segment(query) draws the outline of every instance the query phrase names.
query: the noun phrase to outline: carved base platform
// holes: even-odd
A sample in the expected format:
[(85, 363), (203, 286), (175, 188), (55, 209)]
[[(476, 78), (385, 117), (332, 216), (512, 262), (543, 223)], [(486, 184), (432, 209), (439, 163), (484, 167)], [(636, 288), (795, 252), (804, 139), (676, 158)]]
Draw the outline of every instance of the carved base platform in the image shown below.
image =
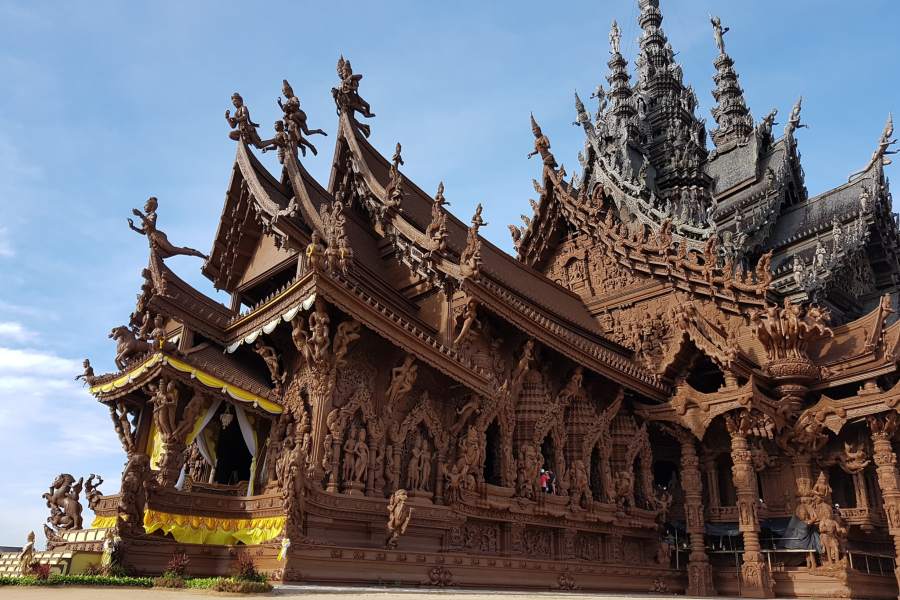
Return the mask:
[(362, 482), (353, 482), (344, 485), (343, 494), (354, 496), (364, 496), (365, 486)]
[(433, 504), (433, 493), (422, 490), (408, 492), (408, 501), (412, 504), (430, 505)]
[(447, 587), (549, 591), (569, 590), (590, 591), (609, 591), (645, 594), (651, 591), (656, 583), (660, 583), (671, 593), (684, 594), (687, 582), (684, 571), (621, 564), (609, 565), (586, 561), (556, 561), (497, 556), (449, 553), (441, 554), (391, 550), (310, 548), (293, 553), (284, 570), (284, 581), (329, 584), (354, 584), (378, 582), (389, 585), (442, 588)]
[[(841, 577), (826, 576), (812, 572), (804, 567), (774, 569), (770, 576), (773, 583), (773, 592), (770, 598), (813, 598), (827, 600), (845, 599), (862, 600), (892, 600), (898, 597), (898, 585), (893, 573), (885, 573), (884, 575), (868, 574), (850, 569)], [(729, 569), (718, 567), (713, 570), (714, 584), (718, 595), (740, 597), (742, 590), (733, 566)]]

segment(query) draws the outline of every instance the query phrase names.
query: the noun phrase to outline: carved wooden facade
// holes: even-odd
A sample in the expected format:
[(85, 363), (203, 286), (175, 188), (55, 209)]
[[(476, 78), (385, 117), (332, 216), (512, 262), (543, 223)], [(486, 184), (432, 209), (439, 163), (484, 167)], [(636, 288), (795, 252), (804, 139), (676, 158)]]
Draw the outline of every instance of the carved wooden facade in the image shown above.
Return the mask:
[[(233, 298), (229, 307), (204, 296), (176, 276), (162, 259), (192, 250), (172, 246), (155, 227), (157, 203), (143, 216), (152, 254), (130, 327), (118, 328), (120, 373), (83, 376), (109, 412), (129, 459), (119, 496), (93, 496), (99, 526), (113, 527), (122, 539), (122, 561), (135, 572), (160, 571), (176, 547), (187, 550), (197, 573), (224, 573), (233, 547), (243, 545), (275, 579), (355, 583), (385, 581), (415, 585), (684, 592), (695, 595), (897, 597), (894, 555), (900, 544), (900, 487), (894, 442), (900, 408), (899, 326), (894, 317), (898, 234), (883, 168), (889, 131), (868, 167), (839, 190), (807, 199), (797, 153), (798, 102), (782, 138), (774, 139), (770, 117), (753, 125), (718, 23), (715, 150), (707, 151), (705, 129), (664, 34), (657, 0), (640, 0), (638, 82), (632, 85), (613, 26), (609, 82), (594, 116), (577, 99), (577, 117), (587, 136), (581, 176), (570, 178), (555, 164), (548, 139), (534, 119), (535, 151), (544, 160), (532, 217), (512, 231), (518, 254), (514, 259), (480, 237), (481, 206), (467, 224), (448, 211), (443, 184), (433, 199), (404, 174), (400, 143), (390, 161), (367, 141), (371, 111), (348, 59), (339, 62), (337, 147), (327, 188), (308, 175), (296, 150), (308, 148), (306, 118), (286, 81), (285, 120), (290, 126), (269, 142), (260, 139), (238, 94), (230, 123), (237, 151), (218, 232), (202, 272)], [(284, 171), (273, 176), (250, 149), (276, 147)], [(207, 517), (215, 530), (191, 530), (191, 517)], [(827, 219), (819, 214), (829, 198), (842, 204)], [(53, 545), (77, 544), (50, 530)]]

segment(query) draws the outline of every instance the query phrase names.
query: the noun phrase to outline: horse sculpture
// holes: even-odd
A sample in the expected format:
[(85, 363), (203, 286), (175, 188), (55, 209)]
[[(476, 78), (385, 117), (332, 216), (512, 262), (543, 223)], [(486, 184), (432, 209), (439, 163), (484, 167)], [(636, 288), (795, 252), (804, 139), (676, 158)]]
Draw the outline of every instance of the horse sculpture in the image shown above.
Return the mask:
[(135, 333), (125, 326), (118, 326), (112, 329), (108, 337), (115, 340), (117, 344), (115, 363), (120, 370), (125, 368), (129, 359), (134, 356), (148, 353), (151, 349), (151, 345), (147, 342), (136, 337)]
[(50, 509), (50, 516), (46, 520), (58, 529), (82, 529), (82, 508), (79, 499), (83, 484), (83, 478), (76, 481), (71, 474), (64, 473), (57, 476), (50, 487), (48, 492), (42, 495)]

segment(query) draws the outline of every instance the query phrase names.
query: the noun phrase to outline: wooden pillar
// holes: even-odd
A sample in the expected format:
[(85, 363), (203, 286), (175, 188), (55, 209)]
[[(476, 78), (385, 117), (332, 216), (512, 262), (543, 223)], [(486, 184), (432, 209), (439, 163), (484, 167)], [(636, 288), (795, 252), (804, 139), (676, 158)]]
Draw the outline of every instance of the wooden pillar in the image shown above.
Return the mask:
[(703, 465), (703, 469), (706, 475), (707, 487), (708, 506), (712, 508), (717, 508), (721, 506), (720, 494), (718, 484), (718, 474), (716, 466), (715, 456), (704, 456)]
[(689, 555), (687, 595), (695, 596), (715, 596), (716, 594), (712, 577), (712, 570), (705, 550), (705, 529), (702, 484), (698, 458), (693, 437), (684, 436), (679, 440), (681, 444), (681, 483), (684, 495), (684, 508), (686, 520), (686, 528), (690, 538), (691, 551)]
[(795, 502), (797, 506), (804, 503), (809, 503), (812, 492), (813, 479), (812, 472), (812, 462), (811, 455), (807, 452), (800, 449), (794, 449), (791, 454), (792, 468), (795, 480)]
[[(897, 467), (897, 458), (892, 446), (892, 438), (896, 432), (899, 421), (898, 415), (894, 413), (882, 418), (871, 416), (868, 420), (873, 446), (874, 459), (878, 481), (883, 500), (884, 511), (888, 519), (888, 530), (894, 542), (896, 562), (900, 565), (900, 479)], [(895, 569), (895, 575), (900, 587), (900, 566)]]
[(434, 489), (434, 504), (439, 505), (444, 504), (444, 481), (446, 454), (446, 449), (442, 448), (437, 448), (437, 462)]
[(869, 501), (865, 480), (864, 471), (861, 470), (853, 473), (852, 478), (854, 487), (856, 502), (856, 506), (861, 509), (869, 507), (870, 499)]
[(740, 530), (744, 541), (743, 563), (741, 567), (741, 597), (768, 598), (773, 597), (773, 583), (766, 563), (761, 552), (759, 534), (760, 528), (758, 518), (758, 487), (755, 470), (753, 466), (745, 426), (749, 424), (749, 420), (740, 417), (733, 419), (726, 415), (727, 428), (731, 438), (731, 453), (733, 464), (733, 479), (736, 491)]

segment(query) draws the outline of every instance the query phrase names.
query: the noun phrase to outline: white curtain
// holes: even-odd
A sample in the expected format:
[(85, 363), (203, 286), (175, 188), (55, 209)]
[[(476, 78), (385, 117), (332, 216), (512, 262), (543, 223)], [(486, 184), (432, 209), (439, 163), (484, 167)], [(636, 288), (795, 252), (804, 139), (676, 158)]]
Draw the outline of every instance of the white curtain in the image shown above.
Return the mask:
[[(199, 450), (204, 459), (213, 469), (215, 465), (205, 438), (202, 434), (205, 428), (214, 417), (223, 400), (219, 397), (210, 407), (201, 419), (199, 427), (195, 429), (196, 435), (194, 439), (188, 439), (186, 444), (190, 445), (196, 439)], [(186, 464), (183, 465), (176, 485), (176, 489), (181, 490), (183, 486), (186, 475)]]
[(255, 431), (249, 421), (243, 408), (235, 404), (234, 407), (241, 433), (247, 447), (252, 457), (250, 471), (247, 494), (248, 496), (253, 495), (258, 451)]

